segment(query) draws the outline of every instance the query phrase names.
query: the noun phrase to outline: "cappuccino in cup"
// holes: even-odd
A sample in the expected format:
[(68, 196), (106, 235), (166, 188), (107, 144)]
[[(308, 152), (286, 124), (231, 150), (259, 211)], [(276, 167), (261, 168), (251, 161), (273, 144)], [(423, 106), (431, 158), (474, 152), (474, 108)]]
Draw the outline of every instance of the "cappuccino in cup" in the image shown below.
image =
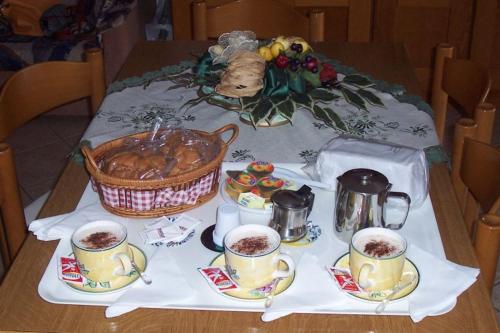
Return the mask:
[[(224, 252), (227, 270), (232, 279), (241, 287), (251, 289), (259, 288), (271, 283), (276, 278), (285, 278), (293, 274), (295, 267), (293, 260), (290, 256), (280, 253), (280, 245), (281, 239), (279, 234), (273, 229), (267, 226), (252, 224), (247, 224), (235, 228), (228, 232), (224, 238)], [(286, 263), (287, 269), (282, 271), (281, 262)]]
[(242, 238), (230, 245), (230, 249), (235, 252), (244, 255), (251, 256), (256, 255), (260, 255), (268, 252), (272, 249), (272, 245), (267, 235), (262, 235), (258, 236), (251, 236)]
[(132, 266), (131, 262), (132, 254), (127, 241), (127, 232), (126, 227), (117, 222), (100, 220), (88, 223), (77, 229), (72, 235), (71, 240), (73, 252), (79, 266), (81, 273), (88, 279), (112, 289), (115, 283), (120, 277), (127, 276), (132, 270)]
[(380, 234), (369, 234), (362, 237), (356, 238), (356, 243), (354, 243), (354, 247), (359, 250), (363, 252), (365, 255), (381, 259), (396, 256), (404, 252), (404, 245), (398, 240), (386, 235)]
[(397, 285), (401, 279), (404, 267), (407, 244), (405, 239), (394, 231), (383, 228), (367, 228), (359, 231), (354, 234), (351, 240), (349, 263), (351, 274), (356, 282), (366, 291), (378, 291), (391, 289)]
[(117, 226), (111, 225), (106, 225), (108, 226), (103, 226), (91, 228), (84, 228), (77, 233), (74, 237), (74, 241), (77, 246), (89, 250), (104, 250), (112, 247), (120, 243), (125, 238), (126, 234), (124, 234), (120, 228), (114, 228)]

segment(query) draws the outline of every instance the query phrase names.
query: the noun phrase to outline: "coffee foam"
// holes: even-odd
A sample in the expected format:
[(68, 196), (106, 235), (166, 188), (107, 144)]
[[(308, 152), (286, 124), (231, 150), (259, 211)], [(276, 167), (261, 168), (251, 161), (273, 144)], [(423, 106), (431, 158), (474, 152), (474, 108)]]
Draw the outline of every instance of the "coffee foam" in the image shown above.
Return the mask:
[[(122, 242), (126, 235), (121, 225), (119, 225), (113, 222), (109, 223), (109, 222), (104, 221), (100, 223), (96, 222), (90, 223), (80, 228), (73, 234), (72, 239), (73, 243), (80, 248), (94, 250), (104, 250), (112, 247)], [(115, 236), (117, 240), (111, 244), (105, 247), (97, 248), (90, 246), (84, 242), (88, 237), (97, 233), (109, 233)]]
[[(241, 240), (245, 238), (256, 237), (267, 237), (268, 243), (269, 245), (267, 250), (254, 254), (256, 256), (262, 255), (271, 252), (279, 246), (280, 240), (275, 239), (274, 235), (269, 233), (264, 232), (255, 230), (248, 229), (243, 231), (236, 234), (232, 232), (224, 241), (228, 248), (230, 248), (236, 243)], [(242, 253), (233, 250), (233, 252), (249, 256), (253, 256)]]
[[(364, 235), (353, 240), (353, 246), (360, 252), (366, 255), (371, 257), (382, 258), (389, 258), (394, 257), (404, 252), (405, 248), (404, 243), (400, 240), (386, 235), (378, 234), (367, 234), (369, 235)], [(390, 248), (389, 253), (379, 255), (375, 255), (368, 253), (365, 250), (368, 244), (372, 242), (388, 244)]]

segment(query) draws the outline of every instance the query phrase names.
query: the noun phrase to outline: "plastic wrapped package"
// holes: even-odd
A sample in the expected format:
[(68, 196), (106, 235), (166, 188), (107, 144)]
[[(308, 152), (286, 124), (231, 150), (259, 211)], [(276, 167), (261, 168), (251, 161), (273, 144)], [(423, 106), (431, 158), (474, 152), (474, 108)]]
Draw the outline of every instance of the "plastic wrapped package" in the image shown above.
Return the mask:
[(352, 169), (363, 168), (375, 170), (385, 175), (392, 185), (391, 191), (398, 191), (406, 193), (411, 197), (411, 207), (420, 207), (428, 196), (429, 171), (424, 151), (412, 148), (374, 140), (366, 140), (348, 136), (340, 135), (321, 147), (316, 162), (305, 167), (304, 171), (314, 179), (332, 185), (334, 189), (337, 185), (337, 177)]
[(161, 179), (186, 173), (196, 169), (212, 161), (220, 151), (220, 147), (209, 140), (188, 129), (176, 128), (170, 128), (153, 131), (150, 137), (142, 140), (135, 138), (126, 139), (123, 144), (106, 152), (98, 162), (99, 169), (108, 175), (126, 179), (137, 179), (142, 180)]

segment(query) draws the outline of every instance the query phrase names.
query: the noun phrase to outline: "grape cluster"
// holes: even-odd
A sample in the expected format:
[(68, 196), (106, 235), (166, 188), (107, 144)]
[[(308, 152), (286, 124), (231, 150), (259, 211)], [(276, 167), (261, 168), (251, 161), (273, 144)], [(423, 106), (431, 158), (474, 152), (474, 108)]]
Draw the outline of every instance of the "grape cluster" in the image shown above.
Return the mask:
[(298, 43), (292, 43), (292, 45), (290, 47), (291, 50), (296, 52), (297, 53), (301, 53), (303, 52), (303, 48), (302, 44)]

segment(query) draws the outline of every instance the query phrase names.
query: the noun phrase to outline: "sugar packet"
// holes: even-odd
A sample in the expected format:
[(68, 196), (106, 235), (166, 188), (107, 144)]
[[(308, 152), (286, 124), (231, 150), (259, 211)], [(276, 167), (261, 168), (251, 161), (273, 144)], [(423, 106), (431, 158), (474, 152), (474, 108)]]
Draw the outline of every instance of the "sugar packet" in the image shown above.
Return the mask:
[(355, 281), (348, 270), (341, 269), (334, 267), (325, 267), (330, 274), (341, 290), (350, 293), (361, 293), (363, 290)]
[(58, 276), (61, 281), (65, 282), (80, 285), (84, 285), (85, 279), (81, 273), (78, 265), (76, 259), (67, 257), (59, 257), (58, 264)]
[(180, 214), (173, 222), (171, 219), (164, 217), (159, 218), (151, 223), (145, 225), (145, 230), (138, 233), (146, 244), (152, 244), (174, 242), (180, 242), (186, 238), (195, 228), (201, 221), (185, 214)]
[(198, 268), (199, 271), (205, 279), (206, 279), (210, 286), (219, 292), (226, 292), (230, 290), (238, 290), (239, 288), (238, 286), (221, 267), (206, 267), (204, 268)]

